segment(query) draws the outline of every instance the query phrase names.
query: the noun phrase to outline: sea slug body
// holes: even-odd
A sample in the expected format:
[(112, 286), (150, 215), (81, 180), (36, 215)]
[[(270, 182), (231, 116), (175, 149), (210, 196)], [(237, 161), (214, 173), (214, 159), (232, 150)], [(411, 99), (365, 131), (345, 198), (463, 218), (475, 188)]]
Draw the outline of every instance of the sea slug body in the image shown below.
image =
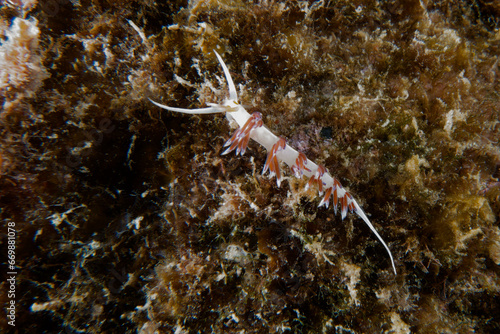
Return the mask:
[(222, 154), (224, 155), (236, 150), (236, 155), (243, 155), (247, 148), (250, 138), (254, 140), (266, 148), (268, 154), (262, 174), (269, 172), (271, 177), (276, 176), (278, 188), (281, 184), (282, 178), (279, 163), (281, 161), (288, 165), (295, 176), (299, 178), (303, 176), (309, 177), (307, 188), (316, 186), (320, 194), (325, 194), (318, 205), (328, 208), (331, 197), (335, 214), (339, 204), (342, 221), (346, 216), (348, 211), (356, 213), (368, 226), (385, 248), (390, 258), (393, 270), (396, 275), (396, 269), (392, 253), (387, 245), (371, 223), (364, 212), (354, 198), (344, 189), (339, 181), (330, 175), (324, 166), (319, 165), (308, 159), (302, 152), (298, 152), (287, 144), (284, 138), (274, 135), (263, 123), (261, 112), (256, 112), (251, 115), (239, 104), (236, 89), (227, 67), (218, 53), (214, 52), (223, 69), (229, 87), (229, 98), (224, 100), (222, 104), (209, 104), (209, 107), (196, 109), (188, 109), (172, 107), (161, 104), (150, 99), (152, 103), (161, 108), (171, 111), (192, 114), (226, 113), (228, 118), (237, 122), (239, 127), (224, 145), (227, 149)]

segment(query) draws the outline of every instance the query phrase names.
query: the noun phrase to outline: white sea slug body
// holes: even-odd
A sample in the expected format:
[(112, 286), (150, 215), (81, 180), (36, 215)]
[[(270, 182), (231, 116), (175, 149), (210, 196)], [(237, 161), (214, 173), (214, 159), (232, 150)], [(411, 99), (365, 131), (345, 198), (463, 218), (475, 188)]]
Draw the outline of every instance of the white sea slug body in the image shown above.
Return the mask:
[(221, 104), (210, 104), (208, 108), (188, 109), (172, 107), (161, 104), (150, 99), (152, 103), (161, 108), (176, 112), (195, 114), (226, 113), (227, 117), (237, 122), (239, 127), (232, 136), (225, 144), (226, 150), (221, 154), (227, 154), (235, 150), (237, 155), (245, 153), (250, 138), (265, 147), (268, 152), (267, 159), (262, 173), (269, 171), (271, 177), (275, 175), (278, 187), (280, 186), (282, 179), (279, 163), (281, 161), (288, 165), (297, 177), (305, 176), (309, 178), (307, 187), (316, 186), (320, 194), (324, 194), (319, 206), (329, 206), (332, 200), (335, 213), (339, 205), (342, 219), (346, 217), (348, 211), (356, 213), (368, 226), (380, 241), (389, 255), (394, 273), (396, 274), (396, 269), (391, 251), (369, 220), (364, 212), (356, 201), (342, 186), (338, 180), (330, 175), (324, 166), (319, 165), (308, 159), (302, 152), (298, 152), (287, 144), (284, 138), (274, 135), (263, 123), (261, 114), (257, 112), (251, 115), (239, 104), (236, 89), (227, 67), (218, 53), (214, 51), (223, 69), (229, 87), (229, 97)]

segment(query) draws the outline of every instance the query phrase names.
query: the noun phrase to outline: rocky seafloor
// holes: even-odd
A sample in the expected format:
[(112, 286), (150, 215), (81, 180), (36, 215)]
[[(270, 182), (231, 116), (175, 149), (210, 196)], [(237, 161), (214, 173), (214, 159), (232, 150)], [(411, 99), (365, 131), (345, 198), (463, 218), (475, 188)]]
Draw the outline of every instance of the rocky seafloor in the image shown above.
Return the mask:
[[(15, 302), (14, 324), (5, 306), (1, 311), (0, 328), (6, 333), (500, 333), (500, 123), (500, 4), (487, 0), (439, 1), (174, 1), (4, 0), (0, 9), (0, 178), (1, 258), (14, 254), (14, 268), (2, 259), (1, 305)], [(394, 276), (387, 253), (363, 221), (353, 213), (343, 220), (333, 209), (317, 208), (321, 198), (283, 166), (285, 180), (278, 189), (275, 180), (261, 175), (267, 151), (253, 141), (243, 157), (220, 153), (234, 129), (222, 114), (195, 116), (173, 113), (154, 106), (147, 98), (175, 107), (198, 108), (227, 99), (226, 79), (212, 50), (216, 50), (228, 65), (242, 103), (249, 112), (261, 111), (265, 125), (315, 161), (322, 164), (350, 190), (393, 252), (398, 273)], [(7, 273), (15, 269), (15, 285), (10, 284)]]

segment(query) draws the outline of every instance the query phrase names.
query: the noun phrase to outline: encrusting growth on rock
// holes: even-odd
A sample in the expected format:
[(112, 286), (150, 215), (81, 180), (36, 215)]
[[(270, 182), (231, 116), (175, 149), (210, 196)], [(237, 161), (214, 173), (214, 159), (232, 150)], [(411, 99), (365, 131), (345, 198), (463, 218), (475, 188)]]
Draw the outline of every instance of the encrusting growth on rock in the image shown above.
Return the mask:
[(161, 108), (171, 111), (192, 114), (225, 113), (228, 119), (236, 121), (239, 127), (229, 140), (225, 143), (224, 147), (228, 147), (222, 154), (227, 154), (236, 149), (236, 154), (244, 154), (251, 138), (266, 148), (268, 155), (262, 174), (269, 170), (271, 176), (276, 175), (278, 188), (281, 183), (282, 177), (279, 165), (279, 161), (286, 163), (297, 177), (305, 176), (310, 178), (306, 187), (316, 186), (320, 194), (325, 194), (319, 205), (328, 207), (332, 196), (335, 214), (339, 203), (342, 220), (346, 217), (348, 211), (356, 213), (368, 226), (384, 246), (390, 258), (393, 270), (396, 275), (396, 269), (391, 251), (369, 220), (364, 212), (356, 201), (342, 186), (339, 181), (330, 175), (324, 166), (316, 164), (301, 153), (286, 144), (285, 138), (274, 135), (263, 123), (261, 114), (257, 112), (251, 115), (239, 104), (236, 89), (227, 67), (218, 53), (214, 51), (223, 69), (229, 88), (229, 98), (221, 104), (210, 104), (208, 108), (188, 109), (172, 107), (161, 104), (150, 99), (152, 103)]

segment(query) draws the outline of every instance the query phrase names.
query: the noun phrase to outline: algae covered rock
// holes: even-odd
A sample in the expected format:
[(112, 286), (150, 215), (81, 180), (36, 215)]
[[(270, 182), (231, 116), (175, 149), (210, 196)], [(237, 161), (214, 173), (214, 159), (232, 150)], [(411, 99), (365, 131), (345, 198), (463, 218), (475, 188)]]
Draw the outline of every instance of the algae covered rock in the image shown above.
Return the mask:
[[(488, 1), (280, 1), (56, 1), (7, 1), (0, 9), (0, 124), (0, 214), (6, 234), (1, 244), (8, 245), (7, 226), (15, 228), (15, 328), (3, 317), (0, 323), (4, 332), (243, 333), (442, 333), (467, 332), (490, 333), (499, 331), (500, 236), (499, 227), (500, 163), (499, 6)], [(265, 150), (251, 142), (244, 156), (220, 155), (234, 128), (223, 115), (184, 116), (159, 109), (147, 99), (182, 108), (201, 108), (227, 99), (227, 87), (213, 50), (222, 55), (234, 80), (241, 104), (250, 112), (261, 111), (266, 127), (333, 173), (356, 198), (394, 254), (398, 273), (396, 277), (384, 250), (360, 219), (350, 216), (343, 220), (331, 210), (317, 207), (321, 200), (286, 168), (281, 186), (261, 173), (267, 156)], [(0, 286), (5, 293), (12, 287), (5, 280)]]

